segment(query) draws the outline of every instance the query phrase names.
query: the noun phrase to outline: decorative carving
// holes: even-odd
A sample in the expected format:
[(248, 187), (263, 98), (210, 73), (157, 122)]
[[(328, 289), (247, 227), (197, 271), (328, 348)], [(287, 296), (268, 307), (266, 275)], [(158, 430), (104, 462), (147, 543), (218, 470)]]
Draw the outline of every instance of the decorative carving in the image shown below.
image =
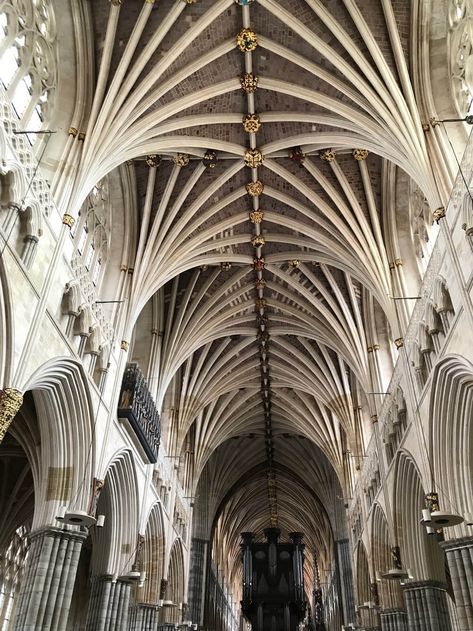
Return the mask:
[(260, 271), (264, 270), (265, 266), (265, 261), (264, 257), (262, 258), (255, 258), (253, 262), (254, 266), (254, 268), (256, 271)]
[(254, 210), (256, 211), (251, 211), (249, 214), (249, 219), (251, 223), (255, 224), (259, 224), (262, 222), (264, 215), (263, 211), (259, 210)]
[(302, 150), (301, 147), (296, 147), (292, 149), (291, 150), (289, 154), (289, 158), (293, 161), (302, 166), (305, 160), (305, 155)]
[(243, 124), (244, 130), (248, 133), (254, 133), (258, 132), (261, 127), (261, 123), (260, 118), (258, 114), (254, 113), (255, 114), (250, 114), (246, 115), (243, 119)]
[(433, 212), (432, 217), (437, 223), (438, 224), (440, 220), (446, 216), (445, 208), (443, 207), (439, 207)]
[(294, 259), (290, 261), (290, 265), (294, 268), (298, 268), (300, 265), (300, 260), (296, 259)]
[(257, 76), (251, 73), (244, 73), (240, 78), (240, 82), (242, 90), (247, 94), (255, 92), (257, 88), (258, 84), (258, 80), (259, 80)]
[(248, 28), (243, 28), (237, 36), (236, 40), (237, 46), (241, 52), (251, 52), (255, 50), (258, 44), (257, 39), (256, 33), (252, 29)]
[(122, 340), (120, 346), (121, 350), (125, 350), (123, 351), (127, 352), (129, 348), (129, 342), (125, 340)]
[(91, 515), (95, 515), (96, 513), (98, 501), (102, 490), (104, 485), (104, 480), (94, 478), (92, 485), (92, 494), (91, 501), (89, 507), (88, 513)]
[(259, 149), (248, 149), (245, 153), (244, 157), (245, 165), (250, 168), (256, 168), (262, 165), (264, 157)]
[(321, 152), (320, 156), (324, 161), (331, 162), (335, 160), (336, 156), (335, 152), (332, 150), (327, 149), (322, 154)]
[(255, 283), (256, 290), (257, 289), (264, 289), (266, 285), (266, 281), (263, 279), (258, 279)]
[(230, 270), (232, 266), (230, 262), (226, 261), (228, 262), (222, 262), (221, 265), (221, 270), (224, 271), (228, 271)]
[(149, 167), (153, 168), (157, 168), (160, 164), (162, 160), (160, 156), (155, 154), (151, 155), (147, 155), (146, 158), (146, 163)]
[(359, 148), (353, 150), (352, 154), (356, 161), (365, 161), (369, 154), (369, 151), (366, 149), (359, 149)]
[(77, 128), (71, 126), (68, 131), (68, 134), (71, 136), (76, 137), (78, 132)]
[(251, 238), (251, 242), (254, 247), (260, 247), (264, 245), (265, 244), (265, 240), (264, 236), (260, 235), (255, 235)]
[(174, 156), (173, 160), (175, 165), (180, 167), (184, 167), (188, 165), (190, 160), (190, 158), (188, 154), (178, 153)]
[(204, 155), (203, 159), (202, 160), (203, 165), (207, 168), (212, 169), (217, 165), (218, 159), (216, 152), (212, 150), (207, 150)]
[(263, 193), (264, 187), (263, 183), (259, 180), (254, 181), (256, 182), (249, 182), (246, 186), (246, 190), (248, 194), (252, 197), (256, 197), (261, 195)]
[(129, 363), (124, 373), (118, 408), (118, 418), (128, 420), (147, 455), (150, 462), (154, 464), (157, 460), (161, 433), (160, 418), (154, 401), (144, 377), (136, 363)]
[(395, 338), (394, 343), (395, 345), (397, 349), (398, 349), (404, 346), (404, 341), (402, 337), (400, 337), (396, 339)]
[(0, 391), (0, 443), (1, 443), (10, 425), (15, 417), (21, 406), (23, 401), (23, 394), (18, 390), (14, 388), (6, 388)]
[(74, 217), (69, 214), (65, 213), (63, 216), (62, 223), (70, 228), (74, 225), (75, 221)]
[(257, 298), (255, 301), (255, 307), (258, 311), (265, 308), (266, 306), (266, 300), (261, 298)]

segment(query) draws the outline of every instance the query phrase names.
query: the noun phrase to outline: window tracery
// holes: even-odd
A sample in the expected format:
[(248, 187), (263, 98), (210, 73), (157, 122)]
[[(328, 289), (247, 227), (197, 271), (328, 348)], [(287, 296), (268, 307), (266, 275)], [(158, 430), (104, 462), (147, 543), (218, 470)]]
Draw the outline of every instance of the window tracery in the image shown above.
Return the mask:
[(20, 589), (22, 576), (29, 550), (28, 532), (25, 526), (21, 526), (15, 532), (5, 553), (1, 555), (0, 572), (0, 630), (5, 631), (9, 628), (9, 624), (14, 609), (15, 599), (18, 595)]
[[(52, 114), (57, 78), (56, 28), (53, 9), (50, 0), (3, 0), (0, 4), (0, 79), (15, 110), (23, 129), (37, 131), (47, 126)], [(29, 137), (32, 145), (37, 138), (34, 134)]]
[(433, 225), (432, 213), (424, 194), (417, 185), (411, 181), (411, 189), (409, 198), (410, 216), (411, 231), (415, 255), (417, 259), (420, 273), (424, 275), (432, 250), (435, 241), (433, 233), (435, 229)]
[(448, 14), (449, 42), (449, 69), (452, 91), (456, 109), (462, 118), (472, 111), (473, 98), (473, 0), (450, 0)]

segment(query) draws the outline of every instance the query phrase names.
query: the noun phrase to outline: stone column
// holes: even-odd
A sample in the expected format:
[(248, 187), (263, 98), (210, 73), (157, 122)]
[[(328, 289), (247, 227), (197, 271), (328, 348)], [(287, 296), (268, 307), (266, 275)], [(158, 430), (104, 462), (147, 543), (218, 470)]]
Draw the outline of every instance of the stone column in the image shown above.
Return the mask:
[(85, 533), (65, 531), (52, 528), (37, 531), (30, 536), (31, 544), (20, 591), (13, 627), (13, 631), (63, 631), (66, 627), (82, 544), (86, 537)]
[(129, 612), (129, 631), (155, 631), (158, 629), (159, 619), (159, 609), (157, 605), (153, 605), (141, 603), (138, 603), (130, 607)]
[(207, 559), (208, 541), (204, 539), (193, 538), (191, 544), (188, 593), (188, 608), (189, 618), (194, 623), (201, 625), (203, 624), (204, 606), (206, 570), (207, 568)]
[(348, 539), (335, 541), (336, 555), (340, 580), (340, 588), (342, 603), (344, 624), (355, 623), (355, 607), (354, 590), (352, 570), (350, 545)]
[(401, 609), (388, 609), (381, 611), (380, 615), (381, 623), (381, 627), (382, 631), (407, 631), (408, 629), (407, 612)]
[(473, 629), (473, 537), (465, 537), (465, 538), (447, 541), (440, 544), (445, 551), (450, 572), (455, 601), (456, 610), (458, 619), (458, 627), (459, 631), (469, 631)]
[(404, 587), (404, 595), (406, 604), (408, 621), (408, 631), (452, 631), (451, 621), (447, 601), (447, 593), (444, 584), (434, 581), (411, 582)]
[(131, 585), (129, 581), (113, 580), (110, 575), (96, 577), (94, 581), (88, 609), (87, 618), (86, 631), (128, 631), (128, 613)]

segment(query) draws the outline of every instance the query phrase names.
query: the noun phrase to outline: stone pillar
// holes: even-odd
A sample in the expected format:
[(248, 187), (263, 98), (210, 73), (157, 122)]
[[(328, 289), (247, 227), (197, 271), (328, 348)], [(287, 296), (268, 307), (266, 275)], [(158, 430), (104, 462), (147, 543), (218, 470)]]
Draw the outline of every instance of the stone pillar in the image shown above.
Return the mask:
[(129, 612), (129, 631), (157, 631), (159, 622), (159, 609), (157, 605), (153, 605), (141, 603), (138, 603), (130, 607)]
[(350, 545), (348, 539), (335, 541), (336, 555), (340, 580), (340, 588), (343, 612), (343, 617), (345, 625), (355, 622), (355, 607), (354, 590), (352, 570)]
[(96, 577), (93, 584), (87, 615), (86, 631), (128, 631), (128, 614), (131, 586), (130, 581), (115, 580), (109, 575)]
[(204, 539), (193, 538), (191, 544), (188, 593), (188, 606), (189, 618), (195, 624), (203, 625), (206, 570), (207, 568), (207, 561), (208, 541)]
[(408, 621), (408, 631), (452, 631), (451, 621), (448, 606), (445, 585), (436, 581), (409, 582), (404, 588), (404, 595), (406, 604)]
[(465, 537), (465, 538), (447, 541), (440, 544), (445, 551), (450, 572), (458, 621), (458, 627), (459, 631), (471, 631), (473, 628), (473, 537)]
[(82, 544), (86, 537), (85, 533), (65, 531), (52, 528), (37, 531), (30, 536), (31, 544), (20, 591), (13, 627), (13, 631), (63, 631), (66, 627)]
[(407, 631), (408, 629), (407, 612), (401, 609), (388, 609), (381, 611), (380, 615), (381, 623), (381, 627), (382, 631)]

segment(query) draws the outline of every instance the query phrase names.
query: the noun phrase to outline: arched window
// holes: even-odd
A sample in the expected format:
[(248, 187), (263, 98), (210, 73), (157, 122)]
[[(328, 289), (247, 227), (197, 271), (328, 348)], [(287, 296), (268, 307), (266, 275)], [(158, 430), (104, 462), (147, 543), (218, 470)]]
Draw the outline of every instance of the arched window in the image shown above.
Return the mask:
[[(20, 121), (21, 129), (36, 131), (46, 127), (51, 117), (57, 78), (56, 28), (54, 14), (50, 0), (2, 0), (0, 4), (0, 80), (3, 85)], [(32, 144), (37, 138), (33, 133), (29, 138)]]
[(0, 562), (0, 631), (8, 630), (14, 607), (15, 600), (18, 596), (23, 572), (29, 549), (28, 533), (26, 527), (21, 525), (16, 531), (7, 549)]

